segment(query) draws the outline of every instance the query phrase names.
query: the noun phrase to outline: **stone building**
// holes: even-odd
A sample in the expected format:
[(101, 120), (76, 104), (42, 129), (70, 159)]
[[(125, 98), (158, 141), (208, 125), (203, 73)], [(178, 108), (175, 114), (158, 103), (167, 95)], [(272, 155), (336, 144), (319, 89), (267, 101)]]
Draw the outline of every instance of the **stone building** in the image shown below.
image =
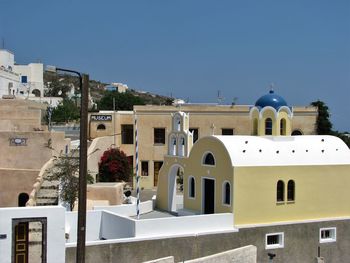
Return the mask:
[(45, 105), (26, 100), (6, 99), (0, 101), (0, 192), (0, 207), (19, 206), (24, 206), (32, 189), (41, 168), (52, 156), (56, 156), (69, 150), (69, 141), (65, 139), (64, 132), (50, 132), (45, 125), (42, 125), (43, 119), (43, 114), (46, 109)]
[[(91, 113), (89, 119), (89, 136), (91, 139), (115, 134), (113, 143), (127, 154), (134, 163), (135, 148), (134, 129), (135, 114), (137, 115), (139, 146), (139, 167), (141, 167), (141, 186), (147, 189), (155, 188), (158, 183), (158, 176), (159, 170), (163, 163), (164, 155), (168, 154), (169, 135), (172, 130), (172, 114), (181, 111), (189, 114), (189, 125), (188, 129), (192, 134), (193, 144), (200, 138), (211, 135), (252, 135), (258, 131), (252, 128), (257, 119), (261, 118), (275, 120), (276, 112), (273, 108), (259, 112), (259, 103), (264, 103), (264, 100), (271, 97), (277, 100), (282, 98), (272, 92), (264, 96), (257, 101), (256, 105), (221, 105), (199, 104), (186, 104), (174, 106), (156, 106), (152, 105), (140, 106), (134, 106), (134, 111), (102, 111), (98, 113)], [(286, 127), (278, 131), (275, 125), (272, 129), (274, 135), (282, 133), (287, 131), (293, 135), (310, 135), (315, 134), (315, 127), (317, 115), (317, 108), (313, 107), (290, 107), (284, 106), (279, 112), (279, 116), (284, 116), (282, 121), (286, 121)], [(284, 100), (278, 103), (286, 104)], [(288, 121), (293, 117), (293, 122)]]

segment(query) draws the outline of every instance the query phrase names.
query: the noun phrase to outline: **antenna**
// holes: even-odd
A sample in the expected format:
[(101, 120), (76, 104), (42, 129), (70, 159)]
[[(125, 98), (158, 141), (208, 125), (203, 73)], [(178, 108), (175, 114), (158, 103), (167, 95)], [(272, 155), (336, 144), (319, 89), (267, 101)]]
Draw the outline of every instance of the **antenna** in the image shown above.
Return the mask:
[(2, 49), (5, 49), (5, 40), (3, 36), (2, 39)]
[(221, 96), (221, 92), (219, 89), (217, 92), (217, 98), (218, 104), (221, 104), (222, 102), (225, 98)]

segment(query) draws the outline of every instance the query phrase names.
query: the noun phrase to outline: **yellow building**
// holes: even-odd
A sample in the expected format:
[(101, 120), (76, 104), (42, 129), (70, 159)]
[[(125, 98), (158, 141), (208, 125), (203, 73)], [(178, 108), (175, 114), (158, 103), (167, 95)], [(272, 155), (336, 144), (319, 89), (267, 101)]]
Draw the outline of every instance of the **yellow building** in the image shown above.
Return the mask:
[[(277, 97), (272, 92), (261, 104), (257, 103), (251, 110), (252, 129), (254, 133), (263, 136), (243, 136), (239, 135), (227, 136), (217, 135), (209, 136), (199, 139), (190, 150), (188, 155), (172, 151), (172, 146), (169, 146), (169, 154), (165, 157), (163, 166), (160, 172), (157, 196), (157, 206), (161, 209), (184, 214), (233, 213), (235, 226), (242, 227), (252, 225), (271, 224), (333, 218), (342, 218), (350, 216), (350, 208), (347, 203), (350, 198), (350, 150), (342, 140), (333, 136), (319, 136), (315, 135), (291, 136), (293, 113), (283, 100), (273, 100)], [(180, 169), (183, 174), (183, 209), (179, 210), (179, 194), (176, 187), (176, 179)], [(183, 117), (182, 132), (186, 132), (188, 119), (184, 113), (178, 113)], [(186, 140), (192, 139), (187, 135)]]
[[(257, 119), (260, 124), (262, 119), (268, 119), (268, 115), (275, 123), (277, 114), (280, 119), (280, 123), (285, 124), (281, 129), (275, 125), (272, 128), (274, 135), (284, 134), (289, 135), (291, 134), (296, 135), (302, 134), (309, 135), (315, 134), (315, 127), (317, 115), (317, 108), (313, 107), (287, 107), (284, 100), (282, 109), (277, 110), (272, 107), (262, 110), (260, 103), (264, 103), (264, 99), (259, 99), (255, 105), (232, 105), (186, 104), (174, 106), (156, 106), (152, 105), (140, 106), (135, 106), (133, 111), (104, 111), (90, 114), (89, 135), (91, 139), (99, 137), (108, 136), (114, 137), (113, 143), (127, 154), (132, 159), (134, 159), (135, 144), (134, 135), (134, 118), (136, 112), (138, 121), (139, 155), (141, 174), (141, 187), (149, 189), (157, 186), (159, 170), (163, 163), (164, 157), (170, 153), (168, 147), (171, 140), (170, 136), (173, 126), (172, 114), (181, 111), (187, 113), (189, 118), (187, 130), (192, 133), (193, 144), (200, 138), (212, 135), (251, 135), (258, 132), (252, 128)], [(271, 97), (278, 98), (278, 95), (270, 93), (261, 98)], [(259, 125), (259, 135), (262, 134), (263, 125)]]

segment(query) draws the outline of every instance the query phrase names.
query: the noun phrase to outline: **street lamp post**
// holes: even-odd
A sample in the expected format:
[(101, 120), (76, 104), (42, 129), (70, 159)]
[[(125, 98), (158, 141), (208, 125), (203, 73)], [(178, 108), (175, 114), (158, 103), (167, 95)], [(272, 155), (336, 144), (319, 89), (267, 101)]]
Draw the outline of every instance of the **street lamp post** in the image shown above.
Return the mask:
[(80, 132), (79, 167), (79, 181), (78, 204), (78, 218), (77, 237), (76, 260), (77, 263), (85, 263), (85, 252), (86, 230), (86, 197), (87, 185), (86, 181), (87, 173), (87, 140), (88, 106), (88, 100), (89, 78), (88, 74), (82, 74), (79, 72), (72, 70), (60, 68), (57, 68), (53, 66), (48, 66), (46, 70), (53, 72), (61, 71), (75, 74), (79, 76), (79, 85), (81, 93), (80, 121)]

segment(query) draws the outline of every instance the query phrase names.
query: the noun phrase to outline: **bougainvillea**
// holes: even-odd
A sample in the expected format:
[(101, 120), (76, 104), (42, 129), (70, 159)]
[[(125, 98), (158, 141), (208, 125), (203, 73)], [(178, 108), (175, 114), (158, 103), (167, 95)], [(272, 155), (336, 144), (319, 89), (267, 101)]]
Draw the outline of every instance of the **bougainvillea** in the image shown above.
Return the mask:
[(128, 181), (130, 180), (131, 170), (131, 166), (127, 157), (125, 153), (118, 148), (110, 148), (105, 151), (102, 156), (99, 163), (99, 182), (109, 182)]

